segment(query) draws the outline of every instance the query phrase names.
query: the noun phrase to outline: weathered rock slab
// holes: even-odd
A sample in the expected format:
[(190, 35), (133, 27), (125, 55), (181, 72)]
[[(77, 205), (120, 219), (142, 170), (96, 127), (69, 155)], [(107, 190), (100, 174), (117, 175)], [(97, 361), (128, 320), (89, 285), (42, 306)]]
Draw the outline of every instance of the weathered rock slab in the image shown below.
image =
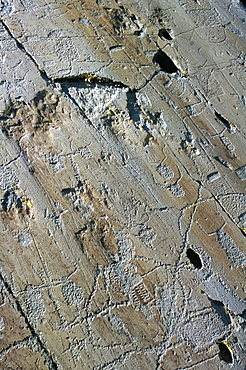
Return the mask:
[(1, 1), (0, 10), (1, 18), (0, 149), (1, 249), (0, 272), (0, 368), (5, 369), (171, 369), (245, 369), (245, 351), (245, 264), (246, 201), (245, 194), (245, 50), (245, 10), (243, 2), (182, 0), (161, 2), (141, 0), (137, 3), (106, 1)]

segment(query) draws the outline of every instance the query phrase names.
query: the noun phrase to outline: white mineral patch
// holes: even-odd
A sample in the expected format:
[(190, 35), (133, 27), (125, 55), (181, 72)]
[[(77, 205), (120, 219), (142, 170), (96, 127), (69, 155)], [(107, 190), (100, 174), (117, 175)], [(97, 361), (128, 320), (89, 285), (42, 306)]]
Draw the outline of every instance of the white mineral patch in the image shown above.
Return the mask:
[(174, 184), (170, 185), (169, 189), (174, 196), (177, 197), (182, 197), (186, 194), (185, 193), (181, 186), (177, 183), (178, 184)]
[(21, 233), (18, 237), (18, 242), (20, 245), (21, 246), (26, 247), (30, 245), (32, 243), (33, 239), (30, 233), (26, 232)]
[(83, 294), (83, 293), (80, 288), (76, 286), (74, 282), (67, 282), (66, 284), (62, 286), (62, 293), (64, 298), (68, 305), (81, 305), (84, 299)]
[(18, 180), (15, 174), (14, 170), (9, 167), (4, 166), (0, 166), (0, 188), (1, 190), (5, 190), (18, 183)]
[(25, 303), (27, 311), (28, 316), (32, 324), (36, 325), (38, 320), (42, 318), (46, 310), (43, 302), (41, 292), (35, 287), (31, 285), (28, 285), (23, 293), (23, 299)]
[(157, 171), (164, 179), (169, 179), (175, 176), (174, 175), (174, 174), (167, 165), (162, 165), (162, 164), (158, 166)]

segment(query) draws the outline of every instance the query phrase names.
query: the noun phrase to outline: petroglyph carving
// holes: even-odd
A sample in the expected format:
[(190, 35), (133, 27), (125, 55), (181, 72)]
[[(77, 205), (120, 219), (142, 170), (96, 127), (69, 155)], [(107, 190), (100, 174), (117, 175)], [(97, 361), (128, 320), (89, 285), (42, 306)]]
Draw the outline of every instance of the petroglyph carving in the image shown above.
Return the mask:
[(245, 79), (244, 75), (245, 11), (242, 1), (179, 0), (157, 1), (141, 0), (137, 2), (105, 0), (72, 1), (2, 0), (0, 4), (0, 229), (1, 236), (0, 285), (0, 368), (51, 369), (104, 369), (169, 370), (211, 368), (243, 369), (245, 362), (245, 232), (246, 228), (245, 193), (246, 166), (245, 161)]

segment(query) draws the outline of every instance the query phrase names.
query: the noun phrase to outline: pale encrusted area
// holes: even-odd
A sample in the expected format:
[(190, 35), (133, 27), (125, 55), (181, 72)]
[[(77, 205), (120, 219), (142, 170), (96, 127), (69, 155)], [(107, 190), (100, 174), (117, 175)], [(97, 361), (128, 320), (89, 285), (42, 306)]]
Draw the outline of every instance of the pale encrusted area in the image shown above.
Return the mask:
[(180, 0), (158, 1), (141, 0), (137, 2), (105, 0), (90, 1), (4, 0), (0, 3), (1, 74), (0, 91), (0, 221), (1, 243), (0, 278), (0, 369), (73, 369), (118, 370), (245, 369), (246, 324), (245, 243), (246, 228), (245, 163), (245, 54), (245, 7), (241, 1)]

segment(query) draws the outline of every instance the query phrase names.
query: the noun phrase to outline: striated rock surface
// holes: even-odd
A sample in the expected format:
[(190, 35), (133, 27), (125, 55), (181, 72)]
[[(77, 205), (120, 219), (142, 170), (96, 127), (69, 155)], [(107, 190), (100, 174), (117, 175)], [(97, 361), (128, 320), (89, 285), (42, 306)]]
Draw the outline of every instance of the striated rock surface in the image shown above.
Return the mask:
[(245, 7), (243, 1), (178, 0), (160, 1), (141, 0), (137, 2), (122, 1), (2, 0), (0, 4), (1, 75), (0, 90), (0, 197), (1, 201), (0, 222), (1, 237), (0, 280), (0, 369), (93, 369), (116, 370), (246, 369), (245, 347), (246, 343), (245, 265), (246, 206), (245, 185), (246, 176), (245, 73)]

